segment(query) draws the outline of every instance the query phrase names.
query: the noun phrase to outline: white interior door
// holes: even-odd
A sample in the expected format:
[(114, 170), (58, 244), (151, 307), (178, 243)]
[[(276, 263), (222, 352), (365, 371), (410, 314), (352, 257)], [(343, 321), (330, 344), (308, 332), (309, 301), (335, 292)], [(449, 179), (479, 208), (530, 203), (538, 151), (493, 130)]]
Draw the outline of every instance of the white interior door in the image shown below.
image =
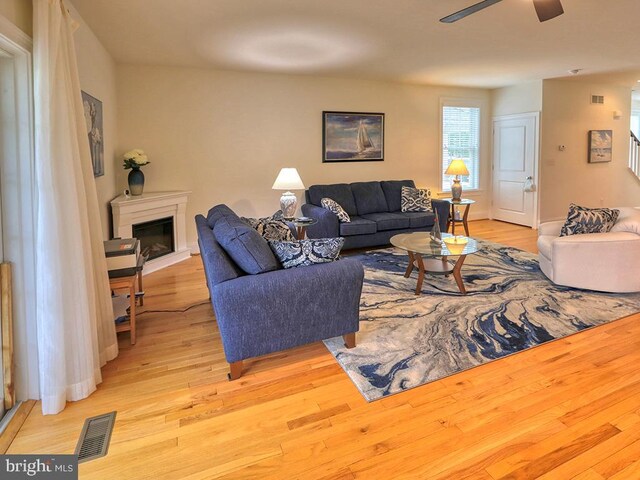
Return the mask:
[(494, 219), (533, 227), (536, 223), (537, 197), (537, 174), (539, 113), (527, 113), (495, 118), (493, 126), (493, 186), (492, 215)]

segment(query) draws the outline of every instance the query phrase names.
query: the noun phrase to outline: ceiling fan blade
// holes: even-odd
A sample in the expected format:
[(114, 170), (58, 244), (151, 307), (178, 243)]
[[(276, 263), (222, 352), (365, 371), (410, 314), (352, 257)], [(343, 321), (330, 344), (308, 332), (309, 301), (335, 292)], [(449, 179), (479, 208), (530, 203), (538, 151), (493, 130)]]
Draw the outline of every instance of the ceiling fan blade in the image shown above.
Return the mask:
[(540, 22), (544, 22), (548, 20), (552, 19), (564, 13), (564, 11), (560, 0), (533, 0), (534, 6)]
[(485, 0), (478, 3), (445, 17), (440, 19), (441, 22), (446, 23), (452, 23), (457, 21), (481, 10), (502, 1), (503, 0)]

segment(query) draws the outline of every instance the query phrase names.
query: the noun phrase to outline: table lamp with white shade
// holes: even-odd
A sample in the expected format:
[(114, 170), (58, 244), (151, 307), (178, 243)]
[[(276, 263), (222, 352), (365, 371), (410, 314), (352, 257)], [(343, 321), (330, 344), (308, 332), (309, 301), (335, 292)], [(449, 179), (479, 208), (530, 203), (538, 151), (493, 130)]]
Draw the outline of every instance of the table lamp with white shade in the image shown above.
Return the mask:
[(451, 186), (452, 201), (460, 201), (462, 194), (462, 187), (460, 183), (460, 176), (468, 176), (469, 172), (463, 160), (461, 159), (453, 159), (450, 163), (445, 173), (447, 175), (456, 175)]
[(305, 187), (296, 169), (297, 168), (282, 168), (271, 189), (285, 191), (280, 198), (280, 207), (285, 218), (294, 218), (297, 205), (297, 197), (290, 190), (304, 190)]

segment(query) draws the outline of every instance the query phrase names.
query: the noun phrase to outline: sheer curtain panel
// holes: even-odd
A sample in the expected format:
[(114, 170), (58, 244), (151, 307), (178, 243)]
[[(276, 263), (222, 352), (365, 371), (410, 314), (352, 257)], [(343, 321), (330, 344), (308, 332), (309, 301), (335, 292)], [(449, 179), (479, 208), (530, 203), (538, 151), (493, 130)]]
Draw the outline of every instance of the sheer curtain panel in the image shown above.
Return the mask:
[(103, 248), (99, 209), (85, 124), (73, 37), (73, 32), (77, 26), (61, 0), (34, 0), (34, 64), (37, 215), (36, 241), (37, 251), (37, 318), (40, 388), (43, 414), (59, 413), (68, 401), (80, 400), (90, 395), (101, 381), (100, 367), (117, 355), (118, 351), (106, 264)]

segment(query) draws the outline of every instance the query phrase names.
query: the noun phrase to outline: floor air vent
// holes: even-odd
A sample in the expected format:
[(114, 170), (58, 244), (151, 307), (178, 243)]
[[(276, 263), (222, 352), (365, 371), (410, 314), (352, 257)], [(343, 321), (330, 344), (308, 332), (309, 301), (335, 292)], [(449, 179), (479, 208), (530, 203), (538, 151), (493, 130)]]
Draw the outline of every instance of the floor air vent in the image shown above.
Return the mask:
[(86, 419), (76, 448), (75, 453), (80, 463), (102, 457), (107, 454), (116, 415), (116, 411)]

